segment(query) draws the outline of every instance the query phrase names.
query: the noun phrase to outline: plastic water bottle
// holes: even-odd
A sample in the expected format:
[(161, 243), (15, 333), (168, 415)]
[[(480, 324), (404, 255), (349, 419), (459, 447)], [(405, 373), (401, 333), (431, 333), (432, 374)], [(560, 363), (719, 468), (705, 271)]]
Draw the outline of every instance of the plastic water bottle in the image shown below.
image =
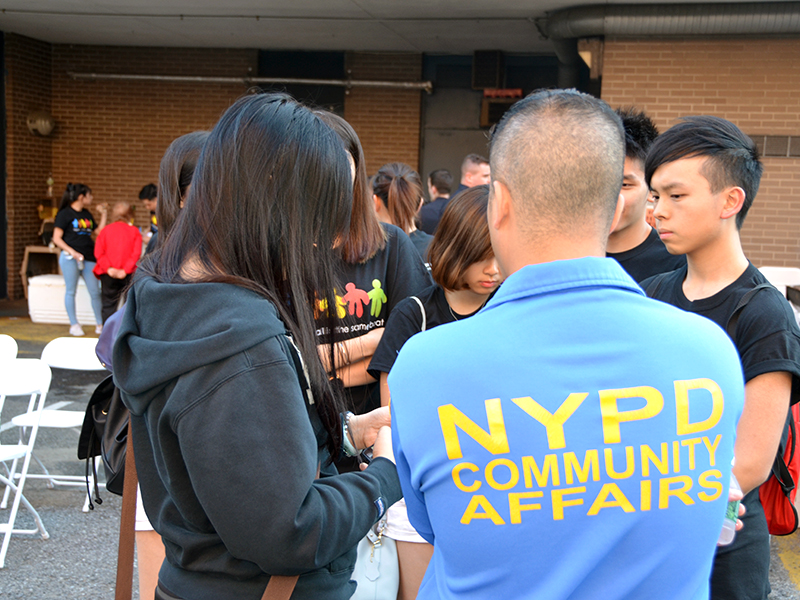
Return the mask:
[[(723, 523), (723, 527), (718, 540), (717, 545), (722, 546), (728, 545), (733, 542), (736, 532), (736, 526), (739, 510), (740, 500), (729, 501)], [(741, 492), (741, 489), (733, 472), (731, 472), (730, 489)]]
[(82, 259), (77, 261), (77, 266), (79, 271), (83, 271), (84, 267), (84, 259), (83, 261)]

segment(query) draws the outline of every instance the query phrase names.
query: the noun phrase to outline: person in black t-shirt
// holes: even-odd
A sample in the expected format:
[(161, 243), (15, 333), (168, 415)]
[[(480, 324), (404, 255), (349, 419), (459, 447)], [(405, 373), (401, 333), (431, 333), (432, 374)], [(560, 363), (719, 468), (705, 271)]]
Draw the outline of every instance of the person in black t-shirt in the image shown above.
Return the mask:
[[(406, 297), (417, 294), (431, 284), (432, 280), (409, 237), (394, 225), (380, 223), (376, 215), (367, 178), (363, 151), (356, 133), (344, 119), (328, 112), (318, 111), (318, 115), (340, 136), (351, 156), (354, 172), (353, 203), (349, 232), (337, 247), (341, 254), (340, 285), (336, 291), (335, 308), (318, 302), (316, 307), (318, 351), (323, 364), (329, 372), (335, 372), (345, 390), (345, 399), (349, 409), (358, 415), (380, 406), (380, 395), (377, 381), (366, 371), (370, 360), (382, 336), (385, 324), (395, 307)], [(346, 459), (336, 462), (339, 470), (356, 469), (358, 465)], [(334, 310), (335, 324), (332, 328), (326, 323)]]
[[(688, 117), (655, 140), (645, 162), (645, 175), (656, 202), (654, 214), (660, 236), (671, 253), (687, 255), (686, 267), (645, 280), (641, 285), (651, 296), (713, 320), (726, 331), (737, 304), (746, 292), (767, 281), (745, 256), (741, 246), (739, 230), (758, 190), (762, 169), (755, 144), (732, 123), (714, 116)], [(789, 406), (800, 399), (800, 332), (787, 301), (772, 287), (757, 292), (741, 312), (731, 336), (740, 354), (746, 384), (744, 409), (737, 428), (734, 472), (745, 495), (744, 526), (731, 545), (717, 549), (711, 580), (711, 600), (763, 600), (769, 593), (769, 536), (758, 488), (769, 476), (785, 426)]]
[(651, 276), (679, 268), (687, 263), (684, 255), (672, 255), (660, 240), (657, 233), (646, 221), (645, 216), (649, 194), (649, 188), (644, 179), (644, 162), (649, 148), (658, 135), (658, 129), (647, 115), (631, 108), (626, 110), (615, 110), (622, 120), (626, 139), (626, 153), (622, 191), (625, 201), (623, 213), (617, 226), (609, 236), (606, 255), (617, 260), (630, 276), (638, 283)]
[(430, 173), (427, 180), (429, 196), (430, 200), (421, 207), (418, 214), (419, 225), (419, 229), (428, 234), (433, 234), (449, 201), (453, 181), (453, 177), (447, 169), (437, 169)]
[(408, 235), (418, 252), (423, 262), (427, 264), (427, 252), (433, 236), (417, 228), (416, 217), (422, 202), (421, 180), (417, 172), (407, 165), (402, 163), (390, 163), (381, 167), (372, 180), (373, 200), (376, 214), (379, 221), (395, 225), (401, 229)]
[[(368, 373), (381, 381), (381, 404), (388, 407), (390, 395), (386, 379), (401, 348), (409, 338), (421, 331), (469, 317), (479, 311), (498, 288), (501, 278), (491, 245), (487, 220), (488, 186), (482, 185), (465, 191), (449, 203), (443, 214), (429, 251), (433, 276), (436, 283), (415, 296), (407, 298), (398, 304), (387, 322), (385, 332), (370, 363)], [(401, 500), (389, 510), (387, 527), (383, 534), (397, 542), (401, 578), (399, 600), (415, 598), (434, 548), (417, 534), (408, 522), (405, 504)]]
[(52, 243), (62, 250), (58, 260), (65, 280), (65, 307), (70, 324), (70, 335), (77, 336), (85, 335), (77, 319), (75, 301), (79, 278), (83, 277), (91, 302), (96, 321), (96, 334), (102, 332), (102, 304), (98, 280), (92, 272), (96, 264), (94, 249), (93, 232), (99, 233), (106, 226), (107, 208), (104, 204), (97, 207), (102, 217), (99, 225), (95, 222), (94, 217), (87, 207), (91, 205), (93, 198), (91, 189), (86, 185), (69, 183), (63, 195), (60, 207), (55, 219)]

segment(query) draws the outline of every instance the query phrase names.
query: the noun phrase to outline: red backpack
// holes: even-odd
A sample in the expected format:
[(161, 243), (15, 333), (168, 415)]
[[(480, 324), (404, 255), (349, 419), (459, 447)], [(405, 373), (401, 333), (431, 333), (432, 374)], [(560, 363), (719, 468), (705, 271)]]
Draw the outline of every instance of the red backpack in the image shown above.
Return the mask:
[(797, 491), (796, 483), (800, 474), (800, 453), (796, 446), (798, 426), (800, 419), (800, 405), (796, 404), (790, 408), (785, 431), (774, 463), (770, 477), (760, 486), (759, 496), (764, 509), (770, 535), (788, 535), (794, 533), (798, 527), (798, 514), (794, 504)]
[[(790, 407), (785, 428), (769, 478), (760, 486), (759, 497), (764, 510), (770, 535), (790, 535), (798, 529), (798, 514), (794, 504), (797, 491), (796, 484), (800, 475), (800, 452), (797, 448), (797, 434), (800, 421), (800, 405), (796, 404)], [(746, 293), (738, 303), (727, 325), (727, 332), (733, 341), (739, 315), (744, 307), (760, 289), (773, 288), (770, 284), (760, 284)]]

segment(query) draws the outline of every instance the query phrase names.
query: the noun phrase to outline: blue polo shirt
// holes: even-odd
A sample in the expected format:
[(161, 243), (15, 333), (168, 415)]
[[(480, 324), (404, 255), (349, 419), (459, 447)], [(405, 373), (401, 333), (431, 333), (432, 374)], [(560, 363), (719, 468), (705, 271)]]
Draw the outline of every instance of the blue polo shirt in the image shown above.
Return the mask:
[(737, 352), (725, 333), (711, 321), (650, 299), (612, 258), (584, 258), (528, 266), (510, 276), (483, 310), (471, 318), (418, 334), (405, 343), (389, 376), (395, 456), (411, 523), (436, 549), (417, 598), (512, 599), (708, 599), (708, 579), (726, 505), (736, 426), (743, 404), (745, 387)]

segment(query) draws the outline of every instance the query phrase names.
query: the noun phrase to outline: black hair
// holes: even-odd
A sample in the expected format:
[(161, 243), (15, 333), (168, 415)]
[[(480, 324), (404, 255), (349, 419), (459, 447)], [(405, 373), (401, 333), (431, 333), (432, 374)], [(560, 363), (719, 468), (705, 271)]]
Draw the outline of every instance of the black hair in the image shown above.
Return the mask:
[(736, 217), (736, 226), (740, 229), (758, 191), (763, 169), (758, 150), (754, 142), (730, 121), (714, 116), (690, 116), (683, 119), (660, 136), (654, 143), (645, 161), (645, 179), (649, 187), (654, 172), (664, 164), (687, 158), (708, 157), (701, 169), (701, 174), (708, 180), (712, 193), (717, 193), (729, 186), (741, 187), (745, 194), (744, 204)]
[(209, 133), (205, 131), (197, 131), (182, 136), (174, 140), (167, 149), (161, 161), (159, 175), (159, 183), (161, 190), (161, 196), (157, 205), (156, 212), (159, 229), (159, 238), (162, 243), (176, 219), (181, 209), (181, 202), (185, 200), (187, 190), (192, 181), (197, 162), (203, 145), (208, 137)]
[(152, 183), (149, 183), (142, 188), (139, 194), (139, 200), (152, 200), (158, 197), (158, 191), (156, 185)]
[(59, 207), (59, 211), (65, 208), (73, 203), (81, 196), (91, 193), (91, 189), (85, 184), (78, 184), (68, 183), (62, 197), (61, 202)]
[(643, 165), (650, 147), (659, 134), (658, 128), (648, 115), (632, 107), (624, 109), (620, 108), (616, 109), (616, 114), (620, 117), (625, 133), (625, 145), (626, 157), (640, 161)]
[(374, 195), (378, 197), (386, 208), (393, 224), (407, 233), (413, 230), (416, 217), (422, 197), (421, 181), (418, 173), (405, 163), (389, 163), (382, 166), (372, 180), (372, 190)]
[[(343, 408), (342, 399), (329, 380), (317, 352), (315, 309), (323, 302), (336, 307), (334, 292), (340, 262), (333, 243), (347, 234), (351, 209), (352, 187), (350, 164), (343, 143), (333, 130), (309, 110), (285, 94), (256, 94), (241, 98), (225, 112), (208, 137), (201, 152), (186, 202), (162, 247), (144, 258), (141, 270), (160, 281), (176, 283), (221, 282), (243, 286), (271, 300), (304, 357), (321, 420), (329, 434), (328, 447), (333, 457), (338, 454), (342, 434), (339, 415)], [(336, 310), (319, 317), (320, 324), (335, 332)], [(186, 275), (185, 265), (192, 264), (191, 276)]]
[(450, 194), (451, 190), (452, 190), (453, 178), (450, 172), (446, 169), (438, 169), (431, 172), (428, 178), (431, 185), (441, 194)]
[(386, 248), (387, 236), (378, 219), (373, 206), (371, 190), (366, 171), (366, 162), (360, 140), (352, 126), (343, 118), (333, 113), (316, 108), (313, 112), (323, 120), (338, 135), (354, 162), (355, 168), (355, 176), (353, 185), (352, 208), (349, 232), (337, 246), (343, 259), (350, 264), (364, 263), (373, 257), (380, 250)]

